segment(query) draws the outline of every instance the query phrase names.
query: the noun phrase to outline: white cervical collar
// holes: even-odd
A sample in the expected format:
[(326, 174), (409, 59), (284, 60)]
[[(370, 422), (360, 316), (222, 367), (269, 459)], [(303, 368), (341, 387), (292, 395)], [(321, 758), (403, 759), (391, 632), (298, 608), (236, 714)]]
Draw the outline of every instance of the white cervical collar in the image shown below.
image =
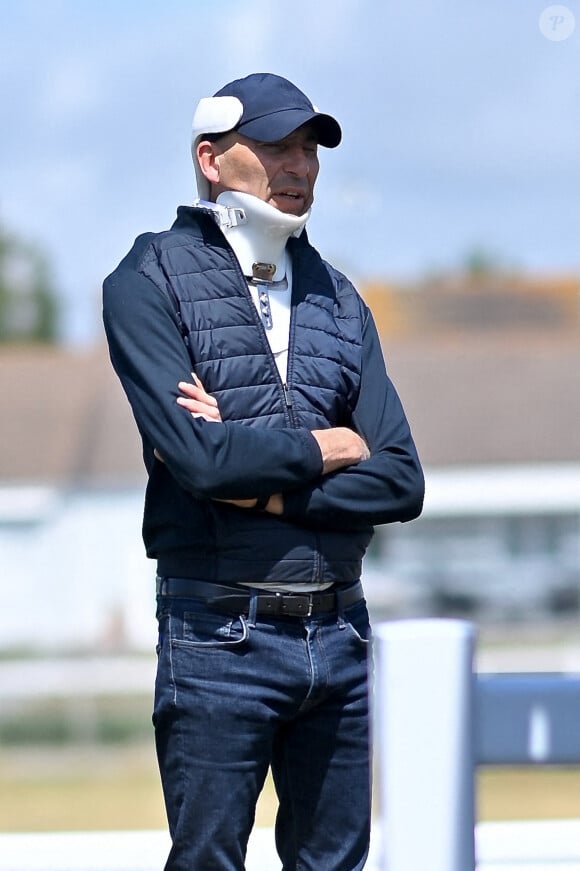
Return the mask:
[(253, 265), (258, 263), (275, 265), (276, 269), (270, 279), (279, 280), (284, 278), (286, 271), (286, 262), (285, 251), (287, 242), (290, 237), (300, 235), (310, 215), (310, 209), (303, 216), (296, 216), (282, 212), (271, 205), (250, 194), (227, 190), (218, 196), (216, 203), (199, 200), (193, 202), (194, 207), (210, 210), (236, 254), (245, 275), (251, 277), (253, 273)]

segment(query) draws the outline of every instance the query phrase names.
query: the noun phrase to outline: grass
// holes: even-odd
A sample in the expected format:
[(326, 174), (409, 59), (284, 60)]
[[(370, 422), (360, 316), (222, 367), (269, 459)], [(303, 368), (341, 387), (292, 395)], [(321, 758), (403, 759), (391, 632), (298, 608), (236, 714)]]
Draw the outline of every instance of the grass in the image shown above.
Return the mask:
[[(0, 828), (4, 831), (112, 830), (162, 828), (167, 826), (153, 744), (147, 743), (132, 746), (58, 747), (31, 747), (5, 750), (0, 757)], [(272, 784), (269, 780), (260, 799), (256, 820), (258, 825), (267, 826), (273, 823), (275, 808), (275, 796)]]
[(563, 767), (529, 768), (502, 768), (488, 767), (479, 772), (477, 803), (478, 817), (483, 820), (580, 818), (580, 769)]
[[(152, 742), (125, 746), (63, 747), (34, 747), (5, 749), (0, 757), (0, 826), (5, 831), (94, 830), (164, 828), (166, 822)], [(478, 776), (478, 816), (481, 820), (559, 818), (580, 817), (580, 770), (560, 768), (532, 769), (486, 768)], [(270, 778), (258, 803), (256, 823), (261, 826), (273, 825), (276, 808), (276, 798)]]

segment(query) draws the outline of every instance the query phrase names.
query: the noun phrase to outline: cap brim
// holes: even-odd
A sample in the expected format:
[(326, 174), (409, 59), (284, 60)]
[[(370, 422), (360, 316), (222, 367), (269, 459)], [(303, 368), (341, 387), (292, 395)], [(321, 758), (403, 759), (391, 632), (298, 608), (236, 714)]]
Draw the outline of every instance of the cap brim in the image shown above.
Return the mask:
[(339, 124), (332, 116), (322, 113), (313, 112), (302, 109), (288, 109), (260, 117), (241, 124), (236, 128), (240, 133), (252, 139), (265, 142), (273, 142), (281, 140), (305, 124), (311, 122), (316, 133), (318, 143), (324, 147), (333, 148), (339, 146), (342, 136), (342, 132)]

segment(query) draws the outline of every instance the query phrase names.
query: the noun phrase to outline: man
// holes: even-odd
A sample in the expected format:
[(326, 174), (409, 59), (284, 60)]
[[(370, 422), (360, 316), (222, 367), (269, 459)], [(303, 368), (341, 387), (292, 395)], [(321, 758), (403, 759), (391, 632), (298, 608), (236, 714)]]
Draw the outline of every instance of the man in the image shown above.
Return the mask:
[(372, 315), (347, 279), (319, 257), (305, 233), (318, 171), (318, 146), (337, 147), (342, 135), (336, 119), (319, 112), (291, 82), (271, 74), (254, 74), (226, 85), (214, 97), (201, 99), (195, 114), (192, 147), (199, 197), (192, 207), (181, 207), (170, 231), (142, 236), (104, 285), (104, 317), (112, 361), (129, 398), (142, 438), (148, 480), (143, 529), (148, 556), (157, 559), (159, 639), (154, 721), (158, 756), (173, 846), (165, 869), (238, 871), (242, 869), (256, 802), (270, 766), (279, 799), (275, 841), (285, 870), (350, 871), (363, 868), (368, 848), (370, 811), (368, 724), (368, 616), (360, 583), (361, 561), (376, 524), (413, 519), (421, 512), (423, 476), (402, 407), (386, 373)]

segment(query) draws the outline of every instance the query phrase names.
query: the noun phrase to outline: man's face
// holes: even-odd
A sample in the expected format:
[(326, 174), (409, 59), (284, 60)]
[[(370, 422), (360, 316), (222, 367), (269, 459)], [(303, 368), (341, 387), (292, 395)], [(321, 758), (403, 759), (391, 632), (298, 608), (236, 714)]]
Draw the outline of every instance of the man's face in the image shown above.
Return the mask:
[(218, 181), (212, 183), (212, 193), (215, 198), (224, 191), (233, 190), (253, 195), (283, 212), (299, 216), (303, 215), (312, 205), (314, 188), (319, 169), (316, 137), (307, 123), (283, 139), (272, 143), (255, 141), (235, 132), (228, 134), (214, 143), (215, 164)]

